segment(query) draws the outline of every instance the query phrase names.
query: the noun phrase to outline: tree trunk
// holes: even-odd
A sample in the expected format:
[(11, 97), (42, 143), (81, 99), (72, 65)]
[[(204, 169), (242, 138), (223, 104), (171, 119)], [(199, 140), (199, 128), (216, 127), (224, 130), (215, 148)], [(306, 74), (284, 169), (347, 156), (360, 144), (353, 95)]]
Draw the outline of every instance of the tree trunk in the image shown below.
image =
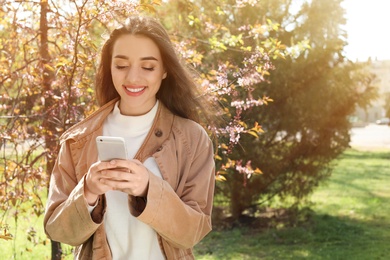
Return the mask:
[(54, 241), (51, 240), (51, 259), (54, 260), (61, 260), (62, 251), (61, 247), (61, 243)]
[(234, 221), (238, 220), (240, 216), (241, 216), (244, 209), (242, 198), (242, 193), (243, 185), (241, 177), (242, 176), (237, 173), (235, 173), (233, 177), (230, 181), (231, 188), (231, 192), (230, 197), (231, 195), (230, 201), (232, 218)]
[[(44, 137), (46, 154), (46, 172), (51, 173), (53, 169), (55, 161), (55, 156), (52, 156), (52, 151), (56, 151), (57, 142), (55, 137), (56, 129), (53, 114), (53, 104), (54, 104), (52, 84), (54, 77), (52, 66), (50, 66), (51, 58), (48, 46), (48, 23), (47, 16), (49, 9), (47, 0), (41, 0), (40, 5), (41, 9), (40, 18), (40, 51), (42, 71), (42, 91), (43, 89), (42, 97), (44, 97), (44, 106), (42, 127), (45, 131)], [(62, 255), (61, 244), (55, 241), (51, 241), (52, 256), (51, 260), (60, 260)]]

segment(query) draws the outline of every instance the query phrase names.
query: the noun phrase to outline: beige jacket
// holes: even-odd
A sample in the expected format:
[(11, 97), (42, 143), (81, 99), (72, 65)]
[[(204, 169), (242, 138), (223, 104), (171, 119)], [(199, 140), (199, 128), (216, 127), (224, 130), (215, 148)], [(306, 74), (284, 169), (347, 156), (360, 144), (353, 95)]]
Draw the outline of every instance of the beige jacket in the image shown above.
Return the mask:
[[(215, 169), (212, 144), (207, 134), (201, 126), (194, 122), (174, 115), (161, 103), (152, 127), (143, 144), (135, 157), (143, 162), (149, 157), (153, 156), (159, 166), (163, 179), (156, 177), (153, 173), (149, 173), (149, 186), (146, 207), (143, 200), (129, 195), (129, 204), (130, 212), (140, 220), (153, 228), (157, 233), (161, 248), (167, 259), (194, 259), (192, 247), (211, 231), (211, 214), (214, 189)], [(90, 166), (98, 160), (95, 138), (102, 134), (102, 129), (105, 118), (112, 110), (117, 100), (113, 100), (87, 118), (64, 133), (61, 139), (61, 148), (51, 178), (48, 198), (44, 221), (45, 232), (52, 240), (71, 245), (76, 246), (75, 259), (111, 259), (111, 253), (107, 241), (103, 223), (106, 207), (104, 195), (100, 197), (98, 205), (90, 215), (84, 195), (84, 177)]]

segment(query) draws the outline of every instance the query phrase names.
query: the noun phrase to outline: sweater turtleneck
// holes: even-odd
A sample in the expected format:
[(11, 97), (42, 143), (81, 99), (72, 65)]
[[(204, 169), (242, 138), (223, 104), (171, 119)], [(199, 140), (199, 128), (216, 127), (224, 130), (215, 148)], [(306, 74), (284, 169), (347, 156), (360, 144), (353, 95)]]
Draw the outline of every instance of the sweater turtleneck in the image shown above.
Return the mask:
[(113, 110), (106, 120), (103, 127), (103, 135), (123, 137), (126, 142), (128, 157), (128, 159), (133, 159), (138, 150), (141, 146), (152, 125), (157, 112), (158, 106), (159, 101), (157, 101), (153, 108), (145, 114), (140, 116), (131, 116), (123, 115), (120, 111), (119, 104), (119, 100), (115, 105)]

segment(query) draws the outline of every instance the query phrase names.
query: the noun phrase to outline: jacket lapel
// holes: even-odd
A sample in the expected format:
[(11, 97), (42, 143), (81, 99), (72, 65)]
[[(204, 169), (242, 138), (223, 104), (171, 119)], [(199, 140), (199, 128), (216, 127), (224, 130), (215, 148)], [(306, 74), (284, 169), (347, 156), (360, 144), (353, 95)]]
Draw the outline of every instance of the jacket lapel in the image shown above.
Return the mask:
[(134, 158), (139, 160), (143, 162), (155, 153), (161, 150), (163, 142), (168, 138), (172, 130), (172, 126), (174, 121), (174, 115), (159, 101), (159, 107), (155, 118), (152, 126), (148, 134), (140, 148)]

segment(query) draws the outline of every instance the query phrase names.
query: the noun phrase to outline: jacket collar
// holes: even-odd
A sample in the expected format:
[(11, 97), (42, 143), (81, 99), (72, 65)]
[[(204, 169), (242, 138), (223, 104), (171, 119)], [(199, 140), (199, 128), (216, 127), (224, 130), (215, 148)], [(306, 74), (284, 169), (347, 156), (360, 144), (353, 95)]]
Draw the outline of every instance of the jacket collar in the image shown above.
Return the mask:
[[(165, 106), (162, 102), (159, 102), (159, 106), (151, 128), (139, 150), (135, 156), (135, 158), (143, 162), (145, 160), (156, 152), (160, 150), (163, 142), (169, 137), (173, 124), (175, 116)], [(118, 99), (114, 99), (101, 107), (95, 112), (85, 119), (70, 128), (61, 136), (60, 141), (61, 143), (68, 140), (72, 140), (75, 142), (80, 142), (79, 147), (87, 140), (95, 141), (85, 137), (94, 136), (94, 137), (102, 134), (102, 127), (106, 118), (112, 111)]]

